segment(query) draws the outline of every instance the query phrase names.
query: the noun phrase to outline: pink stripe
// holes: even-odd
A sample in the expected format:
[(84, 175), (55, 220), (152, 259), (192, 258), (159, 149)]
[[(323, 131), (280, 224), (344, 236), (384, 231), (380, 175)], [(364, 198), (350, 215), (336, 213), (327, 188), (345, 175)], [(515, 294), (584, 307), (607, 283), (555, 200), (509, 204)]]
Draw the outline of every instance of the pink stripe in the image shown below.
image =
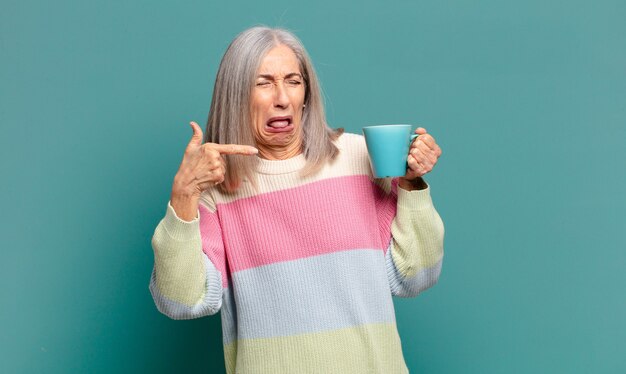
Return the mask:
[(224, 248), (221, 229), (220, 228), (218, 218), (216, 214), (210, 211), (204, 206), (200, 205), (199, 208), (200, 216), (200, 220), (199, 224), (200, 228), (202, 245), (202, 249), (209, 259), (222, 274), (222, 281), (223, 287), (228, 287), (228, 276), (226, 272), (227, 267), (225, 263)]
[(395, 214), (397, 198), (395, 194), (387, 195), (365, 175), (329, 179), (286, 190), (277, 191), (218, 205), (217, 211), (222, 229), (229, 266), (232, 272), (273, 263), (292, 260), (344, 250), (363, 248), (386, 250), (390, 237), (390, 224)]
[(380, 188), (377, 189), (376, 204), (376, 208), (378, 213), (378, 217), (381, 240), (383, 241), (383, 250), (385, 254), (388, 249), (388, 245), (391, 239), (391, 224), (396, 215), (397, 205), (397, 198), (398, 178), (394, 178), (391, 182), (391, 193), (387, 194)]

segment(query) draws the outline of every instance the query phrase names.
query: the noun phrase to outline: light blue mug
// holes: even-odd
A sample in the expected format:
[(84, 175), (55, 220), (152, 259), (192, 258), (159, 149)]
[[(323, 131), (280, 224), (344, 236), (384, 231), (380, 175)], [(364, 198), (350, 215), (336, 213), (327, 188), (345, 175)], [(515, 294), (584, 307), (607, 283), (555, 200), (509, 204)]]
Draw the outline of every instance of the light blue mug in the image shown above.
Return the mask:
[(374, 176), (376, 178), (398, 177), (406, 175), (407, 165), (407, 159), (410, 143), (419, 135), (415, 134), (411, 134), (412, 126), (407, 124), (394, 124), (392, 125), (380, 125), (363, 127), (363, 133), (366, 143)]

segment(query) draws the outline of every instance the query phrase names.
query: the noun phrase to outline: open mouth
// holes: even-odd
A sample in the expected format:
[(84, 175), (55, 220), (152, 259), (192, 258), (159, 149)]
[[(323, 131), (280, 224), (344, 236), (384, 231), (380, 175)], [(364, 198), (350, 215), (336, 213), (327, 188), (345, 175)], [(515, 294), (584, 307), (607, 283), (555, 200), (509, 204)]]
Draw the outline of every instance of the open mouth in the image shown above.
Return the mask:
[(266, 128), (268, 132), (282, 132), (291, 131), (293, 128), (292, 116), (282, 116), (280, 117), (272, 117), (267, 121)]

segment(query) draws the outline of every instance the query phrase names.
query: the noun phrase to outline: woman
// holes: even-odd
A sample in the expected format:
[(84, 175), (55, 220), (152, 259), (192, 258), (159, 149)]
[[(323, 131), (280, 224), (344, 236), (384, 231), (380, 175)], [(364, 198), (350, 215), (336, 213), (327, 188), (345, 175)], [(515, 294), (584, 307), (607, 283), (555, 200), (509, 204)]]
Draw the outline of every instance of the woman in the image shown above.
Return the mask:
[(415, 131), (421, 135), (411, 145), (406, 176), (395, 179), (373, 180), (363, 137), (332, 130), (326, 125), (319, 85), (313, 67), (301, 43), (285, 30), (256, 27), (243, 32), (231, 43), (222, 60), (217, 75), (204, 142), (201, 128), (192, 121), (193, 135), (174, 180), (170, 202), (152, 240), (156, 263), (149, 286), (158, 309), (173, 319), (196, 318), (221, 312), (227, 373), (407, 373), (395, 321), (392, 296), (412, 297), (437, 282), (443, 255), (443, 225), (431, 201), (428, 187), (421, 177), (432, 169), (441, 153), (434, 139), (421, 128)]

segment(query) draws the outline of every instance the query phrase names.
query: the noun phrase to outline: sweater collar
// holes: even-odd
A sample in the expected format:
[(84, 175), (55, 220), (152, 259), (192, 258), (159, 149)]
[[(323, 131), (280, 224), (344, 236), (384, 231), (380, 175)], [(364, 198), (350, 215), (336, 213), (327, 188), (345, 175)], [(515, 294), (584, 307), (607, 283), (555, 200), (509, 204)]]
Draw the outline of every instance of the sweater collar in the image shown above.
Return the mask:
[(283, 160), (269, 160), (261, 158), (257, 156), (258, 166), (258, 172), (262, 174), (284, 174), (293, 172), (298, 171), (304, 168), (306, 164), (306, 159), (303, 153), (291, 158)]

